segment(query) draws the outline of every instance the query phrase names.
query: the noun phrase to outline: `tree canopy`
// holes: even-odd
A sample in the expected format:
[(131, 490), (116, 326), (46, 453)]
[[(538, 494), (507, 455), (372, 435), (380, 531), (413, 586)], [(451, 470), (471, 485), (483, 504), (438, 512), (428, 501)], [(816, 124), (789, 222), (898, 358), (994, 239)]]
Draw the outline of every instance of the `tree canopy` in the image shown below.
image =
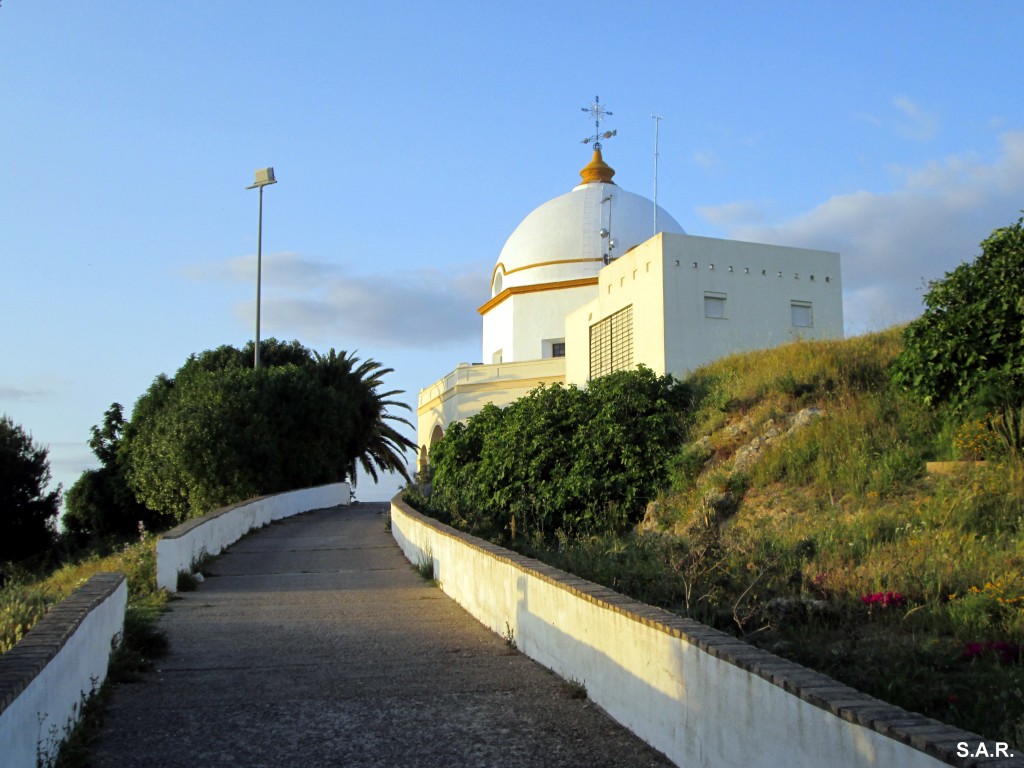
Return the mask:
[(924, 300), (926, 308), (922, 316), (908, 325), (904, 332), (905, 348), (893, 367), (895, 381), (933, 405), (948, 403), (957, 409), (966, 406), (987, 390), (1020, 401), (1024, 392), (1024, 219), (1019, 219), (1014, 225), (997, 229), (981, 244), (982, 252), (973, 262), (962, 264), (939, 280), (930, 282)]
[(378, 392), (383, 376), (392, 371), (371, 360), (361, 363), (358, 358), (345, 352), (320, 355), (295, 342), (285, 343), (272, 339), (261, 343), (261, 369), (252, 369), (252, 346), (242, 350), (226, 346), (191, 356), (173, 377), (159, 376), (136, 404), (123, 438), (128, 483), (141, 503), (181, 520), (254, 496), (348, 479), (354, 482), (357, 464), (375, 479), (377, 470), (396, 472), (408, 477), (401, 451), (415, 444), (392, 428), (388, 422), (409, 423), (387, 412), (388, 406), (409, 407), (388, 398), (399, 392)]
[(454, 423), (431, 453), (433, 507), (446, 510), (457, 524), (489, 538), (507, 538), (512, 532), (514, 518), (517, 533), (551, 539), (559, 530), (568, 535), (621, 529), (640, 520), (647, 504), (667, 480), (670, 462), (683, 434), (683, 412), (689, 401), (687, 388), (670, 376), (657, 376), (647, 368), (618, 372), (593, 380), (587, 389), (557, 385), (538, 388), (503, 409), (488, 405), (464, 424)]
[(115, 402), (105, 412), (102, 426), (92, 426), (89, 446), (102, 465), (99, 469), (86, 470), (68, 491), (65, 498), (65, 511), (61, 520), (63, 528), (75, 545), (81, 546), (107, 539), (127, 539), (136, 536), (140, 524), (150, 531), (163, 526), (164, 518), (138, 501), (127, 483), (124, 453), (120, 451), (121, 441), (126, 424), (122, 406)]
[(51, 478), (47, 449), (37, 445), (21, 426), (16, 424), (6, 414), (0, 417), (0, 562), (25, 560), (44, 552), (52, 545), (54, 537), (53, 523), (58, 513), (61, 497), (60, 487), (48, 493), (45, 489)]

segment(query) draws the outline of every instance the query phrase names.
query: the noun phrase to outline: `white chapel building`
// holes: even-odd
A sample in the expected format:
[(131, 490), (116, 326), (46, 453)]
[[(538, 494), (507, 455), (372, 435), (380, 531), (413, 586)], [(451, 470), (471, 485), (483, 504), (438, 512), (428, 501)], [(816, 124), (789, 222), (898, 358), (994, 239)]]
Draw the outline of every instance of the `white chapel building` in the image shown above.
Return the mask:
[(420, 471), (426, 468), (430, 448), (453, 422), (468, 419), (489, 402), (503, 407), (542, 384), (560, 383), (584, 387), (592, 378), (644, 364), (658, 374), (670, 373), (680, 378), (702, 365), (732, 353), (772, 347), (796, 339), (842, 338), (843, 330), (839, 253), (693, 236), (686, 234), (672, 216), (643, 196), (626, 191), (612, 181), (615, 171), (604, 162), (599, 143), (590, 163), (579, 172), (583, 183), (534, 209), (511, 234), (500, 253), (491, 275), (490, 297), (477, 309), (482, 316), (482, 364), (463, 364), (419, 393), (417, 415)]

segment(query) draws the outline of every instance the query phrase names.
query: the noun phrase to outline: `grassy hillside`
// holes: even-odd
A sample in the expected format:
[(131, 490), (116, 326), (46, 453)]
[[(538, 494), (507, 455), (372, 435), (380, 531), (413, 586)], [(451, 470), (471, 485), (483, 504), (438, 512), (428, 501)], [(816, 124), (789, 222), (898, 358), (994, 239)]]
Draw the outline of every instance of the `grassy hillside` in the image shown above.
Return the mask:
[[(694, 401), (671, 484), (648, 509), (644, 522), (633, 534), (560, 540), (558, 548), (529, 547), (530, 554), (646, 601), (699, 619), (898, 705), (1011, 743), (1024, 744), (1024, 671), (1020, 651), (1024, 643), (1024, 469), (981, 424), (914, 403), (891, 385), (886, 371), (901, 347), (901, 332), (894, 330), (838, 342), (798, 342), (774, 350), (730, 357), (698, 371), (690, 378)], [(960, 458), (992, 458), (987, 467), (974, 466), (945, 477), (925, 473), (925, 461)]]
[(44, 578), (34, 578), (28, 575), (10, 581), (0, 589), (0, 654), (10, 651), (24, 635), (45, 613), (48, 608), (69, 596), (92, 576), (100, 572), (120, 571), (126, 575), (129, 589), (128, 624), (137, 614), (150, 622), (155, 619), (166, 600), (166, 594), (156, 589), (156, 538), (146, 533), (138, 541), (125, 545), (113, 554), (88, 556), (77, 562), (65, 564)]

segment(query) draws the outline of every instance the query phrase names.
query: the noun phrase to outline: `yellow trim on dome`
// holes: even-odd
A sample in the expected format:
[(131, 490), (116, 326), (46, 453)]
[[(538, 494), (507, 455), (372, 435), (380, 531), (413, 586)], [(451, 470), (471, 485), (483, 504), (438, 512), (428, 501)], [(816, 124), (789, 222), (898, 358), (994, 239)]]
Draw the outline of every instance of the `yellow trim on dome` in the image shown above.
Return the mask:
[(513, 273), (532, 268), (562, 264), (597, 262), (603, 262), (603, 258), (582, 258), (578, 259), (554, 260), (540, 262), (515, 268), (508, 271), (502, 262), (498, 262), (492, 271), (491, 285), (493, 285), (495, 276), (500, 266), (502, 273), (506, 276)]
[(598, 277), (584, 278), (572, 280), (524, 286), (516, 286), (506, 289), (477, 309), (478, 313), (484, 315), (512, 295), (582, 287), (598, 285)]

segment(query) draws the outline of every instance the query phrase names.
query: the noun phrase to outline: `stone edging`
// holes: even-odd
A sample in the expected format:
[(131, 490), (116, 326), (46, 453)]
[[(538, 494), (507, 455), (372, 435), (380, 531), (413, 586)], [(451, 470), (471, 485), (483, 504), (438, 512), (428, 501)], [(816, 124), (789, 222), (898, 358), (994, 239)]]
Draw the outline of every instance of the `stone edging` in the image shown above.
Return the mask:
[(91, 611), (110, 597), (126, 578), (124, 574), (117, 572), (105, 572), (96, 574), (69, 596), (49, 609), (43, 618), (7, 653), (0, 657), (0, 713), (4, 712), (56, 656), (74, 634)]
[(958, 755), (958, 744), (967, 742), (973, 751), (982, 741), (993, 756), (998, 742), (882, 701), (820, 673), (750, 645), (739, 639), (701, 623), (637, 601), (614, 591), (467, 534), (422, 514), (405, 503), (399, 494), (391, 502), (406, 514), (443, 535), (528, 573), (575, 596), (696, 646), (706, 653), (763, 679), (793, 695), (846, 721), (871, 729), (884, 736), (907, 745), (949, 765), (969, 768), (998, 765), (1002, 768), (1024, 768), (1024, 756), (964, 758)]

